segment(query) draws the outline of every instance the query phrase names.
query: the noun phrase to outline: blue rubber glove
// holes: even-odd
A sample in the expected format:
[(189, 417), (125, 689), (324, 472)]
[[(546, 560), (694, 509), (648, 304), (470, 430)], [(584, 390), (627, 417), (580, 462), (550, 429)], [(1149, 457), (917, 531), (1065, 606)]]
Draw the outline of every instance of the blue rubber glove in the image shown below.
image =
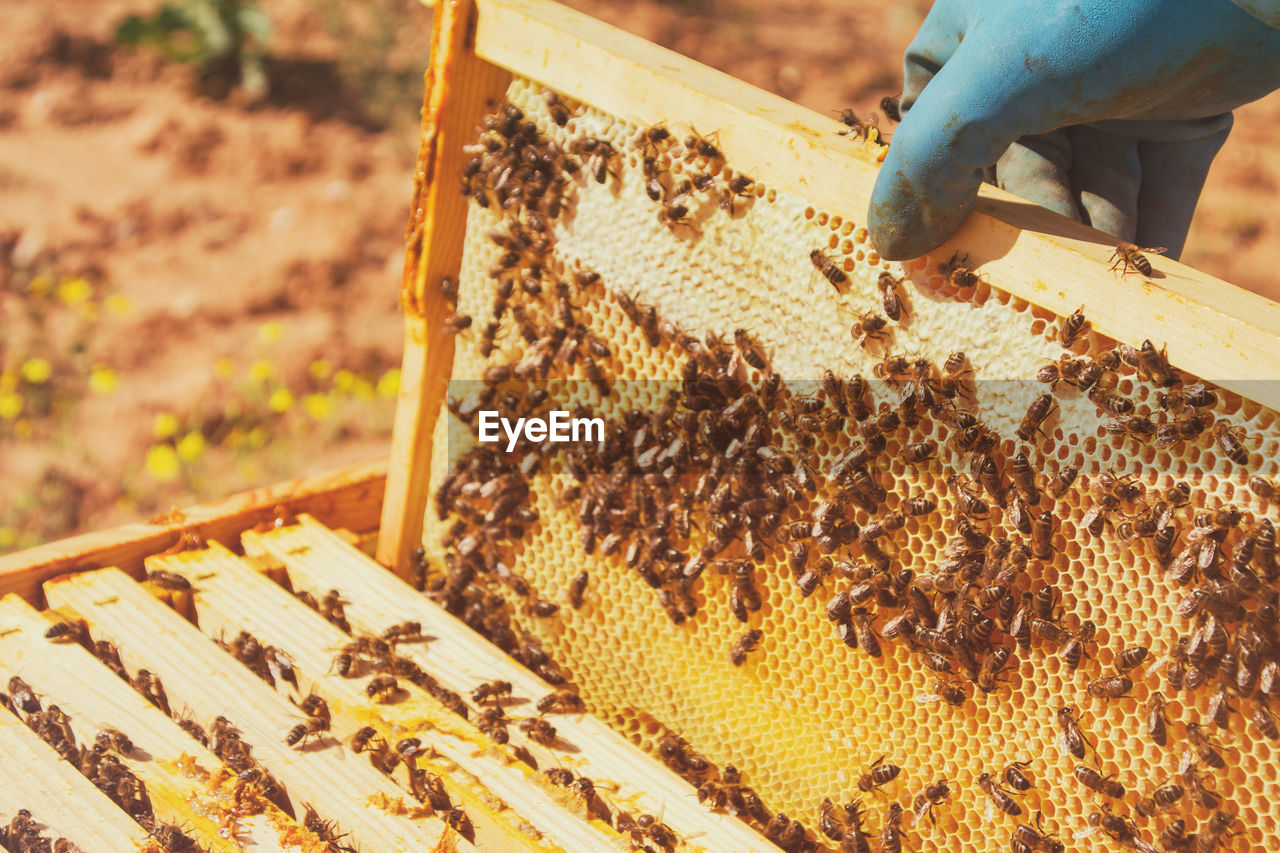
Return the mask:
[(1171, 258), (1180, 254), (1209, 165), (1230, 132), (1232, 109), (1280, 88), (1280, 32), (1262, 21), (1280, 18), (1280, 0), (1238, 0), (1258, 13), (1256, 17), (1229, 0), (937, 0), (906, 54), (901, 121), (875, 184), (868, 217), (872, 243), (883, 257), (894, 260), (918, 257), (934, 249), (958, 229), (973, 206), (980, 183), (994, 171), (995, 183), (1036, 203), (1139, 245), (1166, 247)]

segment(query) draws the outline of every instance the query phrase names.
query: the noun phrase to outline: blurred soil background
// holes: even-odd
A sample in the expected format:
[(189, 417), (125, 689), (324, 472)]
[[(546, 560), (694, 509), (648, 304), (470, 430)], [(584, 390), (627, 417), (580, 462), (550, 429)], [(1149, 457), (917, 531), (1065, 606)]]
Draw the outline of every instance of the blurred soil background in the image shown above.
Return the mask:
[[(0, 553), (82, 531), (159, 515), (190, 503), (386, 454), (388, 448), (403, 336), (397, 294), (432, 12), (414, 0), (174, 0), (166, 13), (157, 0), (0, 0), (0, 339)], [(569, 5), (822, 112), (850, 108), (871, 117), (881, 97), (900, 89), (901, 56), (930, 3), (842, 0), (571, 0)], [(1274, 132), (1280, 99), (1274, 96), (1239, 111), (1234, 134), (1214, 166), (1183, 260), (1218, 276), (1277, 298), (1280, 235), (1271, 217), (1280, 164)], [(202, 20), (193, 37), (180, 24)]]

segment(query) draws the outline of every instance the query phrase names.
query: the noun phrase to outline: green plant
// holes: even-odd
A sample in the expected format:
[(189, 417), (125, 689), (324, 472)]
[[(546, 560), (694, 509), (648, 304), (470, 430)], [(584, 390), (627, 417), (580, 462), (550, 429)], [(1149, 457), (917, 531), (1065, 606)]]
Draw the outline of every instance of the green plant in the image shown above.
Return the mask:
[(370, 0), (356, 5), (338, 0), (314, 0), (326, 28), (341, 47), (335, 67), (343, 85), (357, 100), (363, 118), (376, 126), (387, 127), (407, 116), (415, 122), (422, 95), (423, 73), (429, 60), (430, 13), (419, 0)]
[(254, 0), (180, 0), (163, 4), (149, 16), (130, 15), (116, 29), (116, 42), (129, 46), (148, 45), (160, 49), (173, 61), (199, 64), (207, 77), (226, 77), (239, 82), (252, 98), (261, 98), (266, 94), (268, 83), (263, 63), (271, 33), (271, 25)]

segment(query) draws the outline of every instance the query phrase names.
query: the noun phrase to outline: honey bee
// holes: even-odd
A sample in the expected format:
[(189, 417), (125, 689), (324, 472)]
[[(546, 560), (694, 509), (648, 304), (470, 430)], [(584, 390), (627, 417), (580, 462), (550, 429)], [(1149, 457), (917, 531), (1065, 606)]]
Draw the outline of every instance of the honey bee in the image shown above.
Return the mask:
[[(699, 134), (695, 129), (691, 128), (691, 134), (684, 139), (684, 146), (687, 150), (694, 151), (699, 155), (709, 160), (723, 160), (723, 155), (708, 139)], [(719, 141), (717, 133), (711, 133), (711, 137)]]
[(1156, 789), (1149, 798), (1142, 800), (1136, 808), (1137, 814), (1147, 817), (1155, 816), (1159, 811), (1168, 810), (1174, 806), (1181, 800), (1185, 793), (1184, 787), (1176, 783), (1170, 783)]
[(1012, 656), (1012, 652), (1008, 646), (996, 646), (990, 650), (984, 658), (976, 681), (977, 687), (985, 693), (990, 693), (995, 689), (1000, 675), (1008, 664)]
[(751, 334), (744, 329), (737, 329), (734, 333), (735, 344), (744, 361), (753, 368), (763, 371), (768, 369), (768, 358), (762, 346)]
[(180, 574), (161, 570), (148, 571), (148, 580), (160, 588), (171, 591), (188, 591), (192, 588), (188, 579)]
[(1089, 682), (1088, 691), (1092, 696), (1105, 699), (1112, 699), (1119, 698), (1127, 694), (1133, 687), (1133, 681), (1124, 675), (1118, 675), (1099, 678)]
[(913, 801), (913, 811), (917, 820), (928, 816), (932, 824), (936, 825), (936, 820), (933, 813), (934, 808), (949, 800), (951, 794), (947, 778), (943, 778), (927, 785), (916, 795)]
[(570, 119), (571, 115), (569, 108), (565, 105), (558, 94), (550, 90), (544, 90), (544, 98), (553, 121), (558, 127), (564, 127)]
[(1280, 728), (1277, 724), (1276, 716), (1270, 710), (1264, 702), (1258, 701), (1252, 719), (1253, 723), (1266, 738), (1273, 741), (1280, 740)]
[(1200, 724), (1194, 722), (1190, 722), (1185, 725), (1188, 738), (1195, 747), (1200, 761), (1215, 769), (1221, 769), (1225, 767), (1226, 763), (1221, 754), (1209, 739)]
[(1222, 801), (1220, 795), (1206, 786), (1200, 775), (1197, 765), (1193, 762), (1184, 762), (1180, 769), (1180, 778), (1185, 784), (1193, 799), (1200, 807), (1208, 809), (1215, 810), (1221, 806)]
[(827, 254), (820, 249), (813, 249), (810, 254), (810, 258), (813, 265), (829, 282), (839, 293), (842, 286), (848, 283), (848, 276)]
[(1056, 499), (1060, 499), (1067, 491), (1075, 481), (1079, 473), (1079, 468), (1071, 466), (1064, 466), (1052, 477), (1046, 487), (1049, 494)]
[(386, 628), (381, 635), (381, 639), (385, 640), (393, 651), (397, 644), (408, 643), (427, 642), (430, 638), (422, 634), (421, 623), (416, 621), (406, 621)]
[(1052, 620), (1040, 618), (1033, 618), (1030, 622), (1030, 629), (1033, 635), (1050, 643), (1057, 646), (1062, 646), (1072, 637), (1071, 632)]
[(909, 445), (903, 448), (901, 456), (904, 462), (911, 463), (918, 463), (927, 461), (933, 459), (937, 453), (937, 444), (931, 440)]
[(1072, 774), (1084, 785), (1092, 790), (1114, 799), (1124, 798), (1125, 788), (1111, 775), (1103, 776), (1095, 770), (1085, 765), (1076, 764)]
[(1225, 421), (1219, 421), (1213, 428), (1214, 437), (1218, 447), (1229, 459), (1239, 465), (1248, 465), (1250, 461), (1250, 454), (1242, 442), (1245, 434), (1242, 427), (1234, 426)]
[(329, 720), (321, 717), (309, 717), (306, 721), (295, 726), (285, 735), (284, 742), (289, 746), (295, 747), (305, 744), (306, 740), (328, 730), (329, 726)]
[(1054, 834), (1046, 831), (1043, 826), (1041, 813), (1037, 811), (1035, 825), (1025, 824), (1020, 824), (1015, 827), (1011, 837), (1011, 853), (1065, 853), (1066, 848), (1064, 843)]
[(1000, 786), (993, 775), (984, 771), (977, 779), (979, 788), (984, 791), (995, 806), (1005, 813), (1014, 816), (1022, 815), (1022, 808), (1010, 794)]
[(1031, 539), (1033, 556), (1041, 561), (1051, 559), (1054, 554), (1052, 539), (1056, 525), (1052, 512), (1046, 511), (1032, 519)]
[(882, 340), (885, 336), (886, 319), (882, 316), (873, 312), (867, 312), (860, 315), (858, 319), (851, 328), (851, 334), (855, 342), (855, 346), (865, 346), (865, 342), (869, 339)]
[(1079, 337), (1090, 328), (1090, 324), (1085, 318), (1083, 312), (1083, 305), (1069, 316), (1062, 321), (1058, 331), (1058, 339), (1064, 348), (1070, 348)]
[(95, 736), (95, 746), (104, 751), (113, 750), (126, 757), (133, 753), (133, 745), (131, 740), (128, 736), (116, 729), (108, 727), (98, 731)]
[(1276, 483), (1260, 475), (1256, 475), (1249, 476), (1248, 485), (1253, 493), (1264, 501), (1272, 501), (1280, 490)]
[(352, 751), (358, 754), (370, 748), (375, 742), (378, 737), (377, 730), (371, 726), (366, 726), (356, 731), (352, 736), (351, 743)]
[(571, 691), (561, 690), (549, 694), (539, 699), (535, 707), (540, 714), (554, 713), (577, 714), (587, 713), (585, 704), (579, 695)]
[(550, 747), (556, 741), (557, 735), (556, 729), (547, 721), (538, 717), (531, 717), (520, 720), (518, 726), (532, 741)]
[(884, 853), (901, 853), (903, 845), (902, 831), (900, 826), (904, 811), (903, 807), (897, 803), (892, 803), (889, 808), (883, 820), (880, 842), (880, 850)]
[(879, 658), (882, 653), (876, 632), (872, 626), (875, 616), (865, 609), (860, 607), (852, 610), (851, 617), (858, 647), (873, 658)]
[(1087, 644), (1092, 641), (1096, 633), (1096, 625), (1090, 620), (1085, 620), (1079, 630), (1073, 634), (1070, 640), (1062, 651), (1064, 661), (1070, 669), (1074, 670), (1078, 668), (1085, 657), (1092, 657), (1087, 648)]
[(1025, 775), (1025, 769), (1030, 766), (1030, 762), (1015, 761), (1006, 766), (1001, 774), (1005, 783), (1016, 790), (1025, 792), (1033, 787), (1031, 780)]
[(764, 632), (758, 628), (749, 630), (736, 640), (730, 651), (730, 662), (735, 666), (741, 666), (745, 662), (747, 655), (758, 647)]
[[(166, 692), (159, 678), (145, 669), (139, 669), (135, 674), (133, 685), (144, 697), (168, 716), (172, 716)], [(14, 693), (12, 680), (10, 686), (10, 694)]]
[(872, 762), (867, 771), (860, 776), (857, 783), (859, 790), (866, 792), (872, 792), (890, 782), (900, 774), (900, 767), (886, 762), (883, 755)]
[(502, 700), (511, 696), (512, 690), (512, 684), (506, 681), (497, 680), (483, 683), (475, 688), (471, 694), (473, 701), (480, 704), (491, 701), (498, 705)]
[(968, 289), (976, 286), (982, 281), (974, 270), (966, 266), (968, 258), (957, 252), (947, 261), (939, 264), (939, 272), (944, 275), (949, 283), (957, 288)]
[(1124, 648), (1116, 657), (1115, 662), (1116, 669), (1121, 672), (1126, 672), (1140, 665), (1147, 659), (1149, 651), (1146, 647), (1138, 646)]
[(934, 693), (920, 694), (914, 697), (916, 701), (926, 703), (935, 703), (944, 701), (955, 707), (961, 707), (968, 698), (967, 694), (962, 684), (936, 680), (934, 684)]
[(320, 696), (313, 692), (307, 695), (299, 705), (299, 709), (305, 714), (310, 717), (317, 717), (329, 722), (331, 719), (330, 711), (326, 701)]
[(70, 642), (82, 643), (88, 636), (88, 632), (83, 622), (62, 620), (51, 625), (44, 633), (44, 638), (58, 643)]
[(380, 702), (389, 702), (400, 693), (401, 689), (395, 678), (387, 675), (373, 677), (366, 686), (365, 692), (368, 697)]
[(1059, 708), (1057, 712), (1057, 718), (1061, 733), (1060, 743), (1065, 752), (1079, 759), (1085, 758), (1086, 746), (1092, 746), (1080, 728), (1076, 716), (1076, 708), (1072, 705), (1067, 705)]
[(483, 710), (476, 722), (477, 728), (496, 743), (503, 744), (509, 742), (509, 735), (507, 729), (507, 721), (502, 707), (490, 707)]
[(885, 315), (895, 322), (899, 322), (902, 314), (902, 304), (898, 290), (902, 280), (887, 272), (882, 272), (879, 276), (877, 284), (882, 296), (882, 302)]
[(1121, 242), (1117, 246), (1112, 258), (1112, 270), (1120, 269), (1122, 276), (1133, 270), (1144, 276), (1152, 276), (1152, 267), (1144, 253), (1159, 255), (1165, 252), (1166, 248), (1142, 248), (1130, 243)]
[(1016, 433), (1021, 440), (1030, 442), (1034, 434), (1041, 431), (1041, 426), (1054, 409), (1055, 405), (1052, 395), (1048, 394), (1041, 394), (1030, 405)]
[(874, 126), (868, 122), (864, 122), (860, 120), (854, 110), (846, 108), (840, 111), (839, 121), (849, 129), (844, 131), (839, 131), (837, 135), (846, 136), (853, 138), (863, 139), (867, 137), (869, 130)]
[(715, 768), (708, 759), (693, 750), (683, 738), (669, 732), (660, 739), (658, 750), (659, 758), (671, 769), (688, 780), (701, 782)]
[(697, 229), (689, 219), (691, 212), (687, 204), (683, 203), (680, 196), (660, 208), (657, 215), (658, 221), (668, 226), (673, 232), (679, 227), (687, 228), (691, 234), (697, 235)]
[(1192, 837), (1188, 837), (1186, 833), (1186, 821), (1180, 817), (1170, 822), (1161, 833), (1158, 840), (1161, 848), (1165, 851), (1190, 851), (1196, 839)]

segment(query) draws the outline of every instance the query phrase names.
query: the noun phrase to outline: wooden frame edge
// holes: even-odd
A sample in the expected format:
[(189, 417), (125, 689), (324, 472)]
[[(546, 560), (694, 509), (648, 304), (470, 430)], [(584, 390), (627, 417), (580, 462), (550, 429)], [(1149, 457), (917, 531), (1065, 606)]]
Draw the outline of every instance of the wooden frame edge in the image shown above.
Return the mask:
[[(479, 11), (475, 51), (481, 57), (622, 118), (644, 124), (668, 123), (683, 132), (693, 120), (702, 132), (718, 131), (717, 143), (735, 169), (753, 175), (766, 174), (770, 186), (802, 195), (817, 207), (862, 223), (878, 169), (868, 148), (836, 134), (843, 127), (832, 118), (800, 106), (549, 0), (475, 0)], [(984, 185), (975, 212), (956, 235), (927, 258), (930, 267), (962, 250), (993, 287), (1065, 317), (1083, 304), (1096, 332), (1136, 346), (1146, 338), (1167, 346), (1171, 362), (1240, 395), (1280, 410), (1280, 304), (1173, 261), (1153, 257), (1154, 277), (1120, 276), (1108, 271), (1116, 239), (997, 189)], [(927, 264), (917, 261), (906, 266), (922, 275)]]
[(178, 544), (185, 535), (219, 541), (233, 548), (238, 546), (240, 532), (283, 515), (306, 513), (326, 520), (327, 525), (362, 531), (376, 528), (386, 479), (387, 459), (379, 459), (240, 493), (220, 500), (177, 510), (158, 519), (95, 531), (0, 556), (0, 596), (15, 592), (36, 606), (43, 606), (41, 583), (56, 575), (93, 568), (115, 566), (129, 572), (141, 572), (144, 558)]
[(477, 58), (474, 52), (476, 9), (472, 0), (453, 0), (435, 6), (431, 64), (428, 71), (420, 147), (408, 233), (401, 302), (406, 314), (404, 355), (377, 554), (381, 563), (404, 573), (413, 550), (420, 545), (423, 512), (426, 505), (434, 431), (452, 367), (454, 341), (444, 322), (452, 309), (440, 285), (445, 277), (458, 277), (465, 234), (468, 199), (460, 193), (458, 182), (464, 158), (463, 145), (472, 140), (482, 114), (503, 96), (512, 76), (506, 71)]

